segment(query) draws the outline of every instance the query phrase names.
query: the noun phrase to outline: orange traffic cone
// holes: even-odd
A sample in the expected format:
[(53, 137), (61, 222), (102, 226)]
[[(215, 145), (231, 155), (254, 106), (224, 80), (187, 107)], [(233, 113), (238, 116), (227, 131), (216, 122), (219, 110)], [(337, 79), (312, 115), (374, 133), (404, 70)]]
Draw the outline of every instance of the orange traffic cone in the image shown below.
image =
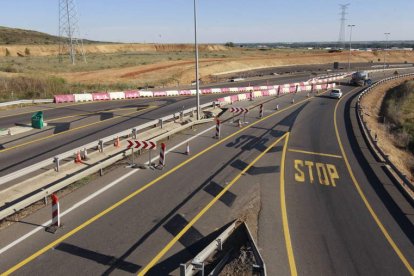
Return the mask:
[(188, 155), (190, 155), (190, 149), (189, 142), (187, 142), (186, 150), (185, 154)]
[(75, 163), (82, 163), (82, 161), (80, 151), (78, 151), (75, 158)]
[(120, 147), (120, 141), (118, 135), (114, 143), (115, 148), (116, 147)]

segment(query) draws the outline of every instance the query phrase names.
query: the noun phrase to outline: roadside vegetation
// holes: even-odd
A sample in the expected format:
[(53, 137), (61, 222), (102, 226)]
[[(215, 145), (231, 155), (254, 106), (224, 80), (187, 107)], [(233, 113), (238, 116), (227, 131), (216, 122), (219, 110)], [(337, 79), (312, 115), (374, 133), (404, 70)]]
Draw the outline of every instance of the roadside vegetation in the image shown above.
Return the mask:
[[(383, 122), (387, 125), (388, 130), (392, 133), (395, 139), (396, 146), (408, 150), (414, 155), (414, 81), (407, 81), (402, 84), (389, 90), (386, 94), (383, 101), (381, 109), (381, 114)], [(412, 167), (412, 171), (414, 172), (414, 167)]]

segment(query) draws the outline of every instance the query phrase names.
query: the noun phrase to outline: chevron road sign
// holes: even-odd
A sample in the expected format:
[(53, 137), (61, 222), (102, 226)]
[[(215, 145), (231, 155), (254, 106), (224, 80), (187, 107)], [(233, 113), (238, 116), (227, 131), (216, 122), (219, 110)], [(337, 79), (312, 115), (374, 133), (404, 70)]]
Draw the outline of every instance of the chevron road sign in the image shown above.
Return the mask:
[(127, 149), (133, 148), (138, 149), (156, 149), (156, 143), (152, 141), (143, 141), (131, 140), (127, 140), (128, 144)]
[(238, 108), (232, 107), (234, 108), (230, 108), (230, 112), (235, 113), (248, 113), (249, 110), (246, 108)]

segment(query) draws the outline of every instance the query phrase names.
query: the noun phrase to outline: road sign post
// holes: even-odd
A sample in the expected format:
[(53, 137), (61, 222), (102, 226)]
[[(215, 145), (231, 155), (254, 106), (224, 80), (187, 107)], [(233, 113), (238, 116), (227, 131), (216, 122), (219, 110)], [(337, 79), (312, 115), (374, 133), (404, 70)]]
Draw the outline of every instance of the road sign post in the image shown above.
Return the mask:
[(156, 143), (152, 141), (143, 141), (131, 140), (127, 140), (128, 144), (127, 149), (132, 149), (132, 166), (134, 166), (134, 148), (137, 149), (141, 150), (144, 149), (148, 149), (149, 151), (149, 160), (148, 165), (149, 169), (152, 165), (151, 158), (151, 151), (154, 149), (156, 149)]

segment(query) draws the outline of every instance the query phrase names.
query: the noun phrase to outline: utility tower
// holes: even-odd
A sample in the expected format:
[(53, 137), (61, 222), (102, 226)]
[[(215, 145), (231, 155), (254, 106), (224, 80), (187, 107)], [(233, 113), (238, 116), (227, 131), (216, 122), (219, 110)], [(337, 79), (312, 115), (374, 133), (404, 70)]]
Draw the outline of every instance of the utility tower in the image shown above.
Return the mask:
[(346, 20), (346, 16), (347, 12), (346, 11), (348, 7), (351, 4), (347, 3), (349, 4), (340, 4), (341, 11), (340, 14), (340, 22), (341, 22), (339, 35), (338, 42), (338, 48), (344, 48), (345, 46), (345, 34)]
[(84, 52), (82, 39), (80, 37), (79, 20), (76, 7), (75, 0), (59, 0), (59, 60), (62, 61), (63, 56), (69, 54), (70, 60), (72, 64), (76, 64), (76, 55), (78, 54), (82, 56), (85, 63), (86, 61), (85, 52)]

